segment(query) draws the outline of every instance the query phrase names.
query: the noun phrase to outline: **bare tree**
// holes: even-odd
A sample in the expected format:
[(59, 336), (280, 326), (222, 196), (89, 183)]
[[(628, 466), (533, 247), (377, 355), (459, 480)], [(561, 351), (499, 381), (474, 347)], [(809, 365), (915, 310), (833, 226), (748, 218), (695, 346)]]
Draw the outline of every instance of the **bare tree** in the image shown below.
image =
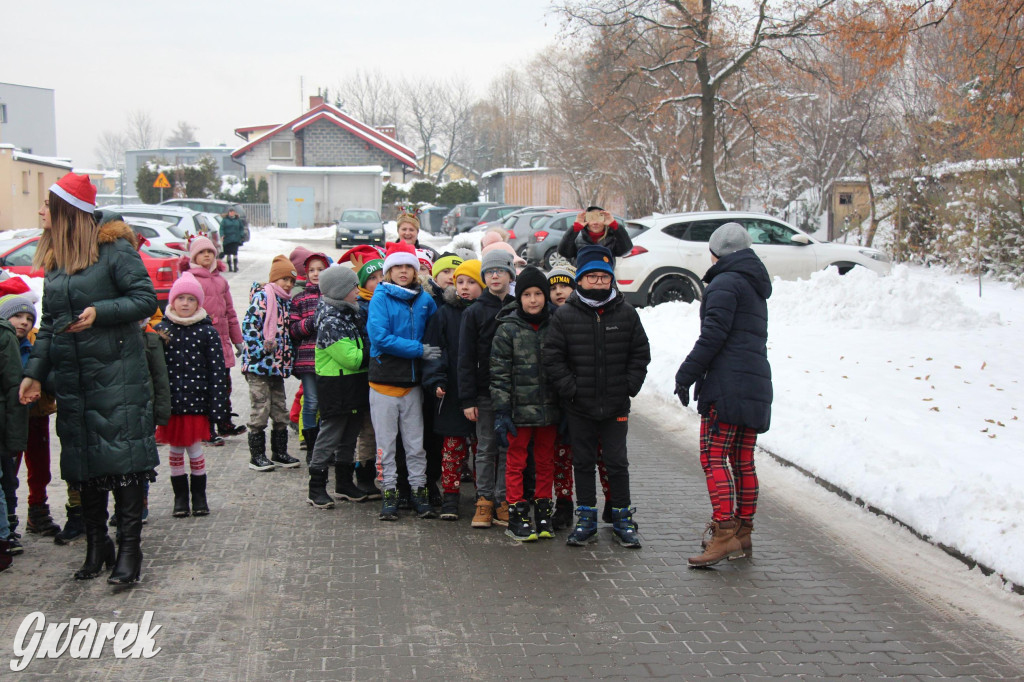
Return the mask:
[(467, 136), (470, 116), (473, 109), (473, 100), (468, 84), (460, 80), (452, 80), (445, 84), (439, 92), (440, 108), (440, 129), (438, 135), (444, 158), (441, 165), (434, 174), (434, 183), (440, 182), (451, 163), (460, 158), (467, 143)]
[(183, 120), (178, 122), (176, 126), (168, 136), (165, 143), (170, 147), (180, 147), (196, 141), (196, 136), (197, 128), (188, 122)]
[(126, 136), (122, 133), (111, 131), (103, 131), (98, 139), (96, 148), (93, 150), (99, 162), (100, 167), (104, 169), (111, 170), (116, 169), (120, 163), (124, 162), (125, 155), (124, 153), (127, 147)]
[(150, 113), (143, 110), (138, 109), (131, 111), (128, 115), (125, 133), (127, 147), (132, 150), (157, 148), (162, 137), (162, 132), (154, 121)]
[(335, 88), (335, 92), (342, 109), (371, 126), (396, 125), (398, 138), (402, 139), (401, 101), (399, 95), (400, 87), (390, 80), (379, 71), (364, 71), (360, 70)]

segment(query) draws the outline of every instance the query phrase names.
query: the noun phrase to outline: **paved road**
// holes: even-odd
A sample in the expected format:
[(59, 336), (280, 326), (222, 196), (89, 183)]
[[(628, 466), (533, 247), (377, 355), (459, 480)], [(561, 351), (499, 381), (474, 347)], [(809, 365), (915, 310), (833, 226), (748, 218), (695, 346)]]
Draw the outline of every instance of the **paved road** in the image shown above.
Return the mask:
[[(637, 410), (630, 431), (631, 474), (645, 548), (631, 552), (615, 545), (605, 527), (598, 545), (568, 549), (561, 539), (518, 547), (497, 529), (470, 530), (471, 494), (466, 490), (459, 524), (405, 517), (391, 525), (376, 521), (376, 505), (343, 503), (333, 511), (317, 511), (305, 504), (305, 469), (260, 474), (248, 471), (244, 436), (208, 453), (211, 517), (173, 520), (166, 471), (152, 489), (150, 523), (145, 527), (143, 583), (117, 593), (101, 580), (78, 582), (69, 579), (84, 550), (82, 543), (65, 548), (30, 536), (13, 570), (0, 575), (0, 670), (6, 672), (17, 628), (28, 613), (41, 610), (52, 623), (77, 617), (136, 622), (152, 609), (161, 653), (149, 660), (114, 661), (109, 648), (99, 660), (36, 660), (18, 679), (195, 679), (228, 680), (508, 679), (785, 678), (1022, 679), (1024, 663), (1016, 643), (975, 619), (920, 598), (840, 545), (822, 542), (816, 523), (770, 489), (763, 493), (755, 538), (756, 557), (697, 572), (686, 567), (709, 511), (691, 423), (681, 436)], [(241, 298), (263, 261), (234, 277), (233, 290)], [(244, 384), (237, 380), (233, 399), (245, 413)], [(55, 500), (62, 499), (59, 481), (50, 486)]]

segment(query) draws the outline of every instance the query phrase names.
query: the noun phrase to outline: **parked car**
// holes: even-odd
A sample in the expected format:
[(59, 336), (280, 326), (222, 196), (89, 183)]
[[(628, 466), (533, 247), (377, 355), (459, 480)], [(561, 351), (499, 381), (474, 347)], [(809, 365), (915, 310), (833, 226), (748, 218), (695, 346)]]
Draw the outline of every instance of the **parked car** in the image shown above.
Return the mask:
[(162, 221), (172, 226), (176, 225), (182, 228), (181, 234), (195, 235), (200, 233), (204, 230), (205, 224), (199, 217), (199, 212), (185, 207), (160, 204), (155, 205), (145, 204), (120, 205), (106, 206), (104, 210), (118, 213), (126, 219), (131, 218), (145, 218)]
[(477, 220), (477, 226), (493, 222), (502, 219), (508, 215), (524, 207), (521, 206), (504, 205), (496, 205), (488, 208), (482, 212)]
[(367, 244), (383, 246), (385, 242), (384, 225), (380, 215), (375, 209), (349, 209), (344, 211), (336, 225), (335, 246), (339, 249), (361, 244)]
[[(529, 263), (548, 269), (568, 262), (556, 252), (559, 243), (566, 231), (571, 230), (579, 211), (573, 209), (560, 212), (549, 219), (545, 224), (537, 225), (528, 239), (525, 258)], [(620, 225), (627, 225), (627, 221), (619, 216), (613, 216)], [(645, 228), (637, 227), (630, 230), (631, 238), (637, 232)]]
[(524, 212), (518, 213), (502, 226), (509, 234), (509, 242), (520, 256), (526, 259), (529, 245), (535, 233), (549, 223), (559, 217), (564, 217), (570, 215), (575, 215), (579, 212), (565, 207), (551, 210), (532, 212)]
[(185, 229), (178, 225), (159, 220), (134, 216), (123, 216), (126, 222), (153, 247), (182, 252), (188, 252), (188, 240)]
[(557, 206), (528, 206), (521, 207), (507, 214), (500, 218), (475, 226), (469, 230), (469, 232), (484, 231), (492, 227), (501, 227), (507, 230), (516, 217), (518, 217), (524, 213), (536, 213), (564, 208)]
[(818, 271), (833, 267), (844, 274), (855, 267), (864, 267), (883, 275), (891, 272), (891, 263), (885, 254), (875, 249), (819, 241), (781, 220), (765, 214), (742, 212), (698, 212), (645, 217), (630, 224), (646, 228), (632, 239), (634, 246), (630, 254), (617, 260), (615, 272), (618, 288), (633, 305), (652, 305), (675, 300), (690, 302), (702, 299), (703, 292), (702, 277), (712, 264), (708, 244), (711, 234), (724, 223), (736, 221), (746, 228), (753, 241), (752, 247), (764, 263), (770, 276), (785, 279), (805, 278)]
[(240, 204), (228, 201), (202, 198), (179, 198), (164, 200), (160, 205), (179, 206), (203, 213), (211, 213), (225, 216), (230, 208), (234, 208), (238, 216), (242, 221), (245, 228), (245, 240), (249, 240), (249, 223), (246, 212)]
[(445, 226), (449, 234), (453, 234), (465, 232), (479, 223), (479, 219), (481, 215), (487, 208), (501, 205), (497, 202), (473, 202), (467, 203), (459, 204), (452, 208), (445, 218), (447, 222)]
[(444, 216), (453, 208), (449, 206), (430, 206), (421, 210), (419, 214), (420, 225), (421, 229), (432, 234), (446, 234), (443, 224)]
[[(171, 287), (180, 274), (179, 261), (181, 253), (152, 246), (141, 246), (140, 255), (156, 291), (158, 303), (162, 310), (166, 305)], [(41, 230), (37, 230), (35, 235), (0, 241), (0, 268), (16, 274), (32, 277), (42, 277), (44, 272), (31, 266), (36, 251)]]

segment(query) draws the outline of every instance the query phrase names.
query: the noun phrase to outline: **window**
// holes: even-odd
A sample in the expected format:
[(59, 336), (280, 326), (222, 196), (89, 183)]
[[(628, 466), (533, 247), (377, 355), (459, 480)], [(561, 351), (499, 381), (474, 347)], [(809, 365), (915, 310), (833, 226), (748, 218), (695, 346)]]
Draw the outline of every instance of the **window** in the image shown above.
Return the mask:
[(0, 124), (5, 124), (8, 122), (7, 115), (7, 105), (0, 102)]
[(34, 241), (17, 249), (6, 256), (3, 260), (4, 266), (31, 266), (38, 245), (38, 241)]
[(29, 188), (31, 176), (31, 171), (22, 171), (22, 190), (23, 194), (29, 194), (30, 190)]
[(792, 239), (796, 231), (784, 225), (766, 220), (744, 220), (743, 222), (754, 244), (791, 245), (795, 244)]
[(270, 159), (284, 159), (291, 160), (293, 157), (291, 141), (280, 141), (270, 140)]
[(712, 233), (722, 224), (722, 221), (707, 221), (690, 221), (676, 224), (666, 227), (663, 231), (670, 236), (682, 240), (696, 242), (708, 242)]
[(852, 193), (839, 193), (839, 205), (852, 205), (853, 201), (853, 197)]

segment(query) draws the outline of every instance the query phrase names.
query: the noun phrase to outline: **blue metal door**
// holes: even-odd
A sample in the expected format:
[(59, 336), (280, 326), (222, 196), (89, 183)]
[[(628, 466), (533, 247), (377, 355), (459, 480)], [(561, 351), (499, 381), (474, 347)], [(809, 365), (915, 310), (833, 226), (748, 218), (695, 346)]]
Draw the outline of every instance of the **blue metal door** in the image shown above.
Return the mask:
[(289, 187), (287, 194), (287, 224), (289, 228), (312, 228), (314, 224), (314, 190), (310, 187)]

